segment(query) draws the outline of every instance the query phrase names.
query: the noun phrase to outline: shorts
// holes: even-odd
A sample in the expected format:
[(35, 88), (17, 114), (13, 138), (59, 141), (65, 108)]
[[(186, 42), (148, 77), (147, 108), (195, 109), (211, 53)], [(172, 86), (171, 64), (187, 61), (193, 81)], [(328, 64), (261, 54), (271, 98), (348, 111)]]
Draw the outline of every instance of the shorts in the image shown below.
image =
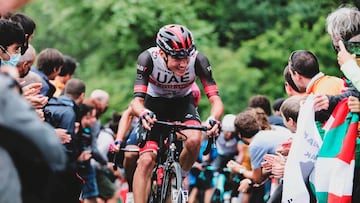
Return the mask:
[(85, 181), (85, 183), (82, 188), (82, 193), (81, 197), (85, 199), (89, 198), (96, 197), (99, 195), (98, 187), (96, 179), (96, 171), (94, 167), (90, 165), (90, 163), (84, 168), (79, 170), (79, 174)]
[(140, 124), (138, 122), (137, 124), (133, 129), (130, 134), (126, 142), (126, 145), (138, 145), (138, 134), (136, 130), (137, 130), (137, 126)]
[[(194, 103), (194, 99), (191, 93), (185, 97), (173, 98), (167, 98), (153, 97), (146, 95), (144, 104), (146, 108), (150, 110), (155, 113), (157, 119), (163, 121), (177, 121), (181, 122), (190, 121), (197, 121), (200, 125), (201, 121), (199, 114), (196, 109)], [(160, 134), (162, 134), (164, 129), (161, 128), (161, 126), (154, 125), (150, 134), (150, 140), (156, 141)]]
[[(111, 181), (105, 173), (104, 171), (100, 170), (96, 170), (96, 177), (98, 188), (99, 193), (99, 197), (100, 197), (106, 200), (112, 198), (115, 193), (115, 186), (113, 182), (111, 182)], [(110, 170), (109, 172), (111, 173)]]

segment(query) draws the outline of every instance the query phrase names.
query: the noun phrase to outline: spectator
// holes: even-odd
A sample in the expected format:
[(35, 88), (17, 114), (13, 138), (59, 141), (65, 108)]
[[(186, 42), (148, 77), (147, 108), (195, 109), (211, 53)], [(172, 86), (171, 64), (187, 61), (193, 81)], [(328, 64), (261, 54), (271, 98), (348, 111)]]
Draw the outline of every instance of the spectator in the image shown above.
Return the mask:
[(272, 125), (285, 127), (284, 126), (281, 116), (273, 115), (270, 101), (268, 97), (264, 95), (256, 95), (252, 97), (251, 97), (248, 102), (248, 106), (251, 107), (255, 108), (257, 107), (263, 109), (267, 116), (268, 116), (269, 122)]
[[(78, 117), (80, 125), (79, 130), (76, 137), (77, 138), (78, 148), (83, 151), (90, 151), (93, 159), (95, 159), (102, 166), (107, 166), (107, 158), (102, 155), (99, 151), (97, 147), (96, 141), (96, 136), (92, 130), (93, 126), (96, 122), (96, 100), (92, 99), (85, 99), (83, 103), (79, 105), (79, 112)], [(88, 203), (95, 202), (99, 194), (98, 186), (96, 179), (96, 171), (94, 165), (91, 164), (90, 160), (83, 161), (78, 171), (80, 176), (84, 179), (84, 183), (82, 187), (81, 197), (84, 201), (84, 203)]]
[(273, 103), (272, 107), (274, 114), (275, 115), (277, 116), (281, 116), (280, 109), (281, 106), (285, 99), (285, 98), (280, 97), (282, 98), (277, 98)]
[[(359, 66), (355, 60), (356, 55), (350, 55), (343, 45), (343, 42), (360, 42), (360, 14), (359, 10), (355, 7), (346, 6), (337, 9), (332, 12), (327, 16), (326, 23), (326, 28), (328, 33), (331, 38), (333, 46), (338, 53), (338, 62), (340, 66), (340, 70), (345, 74), (346, 78), (350, 80), (355, 88), (349, 88), (344, 94), (339, 97), (332, 98), (333, 102), (333, 106), (340, 100), (345, 97), (350, 96), (348, 100), (348, 104), (351, 111), (353, 112), (354, 110), (358, 112), (359, 102), (360, 79), (359, 78)], [(355, 158), (355, 165), (353, 182), (352, 195), (352, 202), (360, 202), (360, 160), (359, 143), (356, 147)]]
[[(280, 112), (283, 119), (285, 125), (292, 133), (296, 133), (297, 124), (297, 120), (300, 109), (301, 102), (305, 101), (306, 96), (295, 95), (286, 99), (282, 104), (280, 108)], [(265, 161), (262, 164), (264, 168), (269, 167), (267, 170), (270, 170), (273, 176), (280, 179), (283, 177), (285, 165), (285, 160), (287, 160), (283, 158), (287, 156), (291, 146), (292, 138), (288, 139), (290, 140), (280, 144), (277, 152), (281, 154), (274, 155), (272, 154), (268, 154), (264, 156)], [(266, 203), (281, 203), (283, 182), (281, 180), (278, 186), (270, 198)]]
[(22, 43), (23, 44), (25, 42), (25, 38), (24, 31), (20, 25), (18, 24), (5, 19), (0, 19), (0, 54), (1, 66), (7, 65), (11, 66), (16, 67), (16, 66), (20, 59), (21, 53), (20, 55)]
[[(247, 184), (252, 184), (253, 181), (258, 184), (262, 184), (264, 180), (268, 178), (270, 174), (263, 172), (261, 164), (264, 160), (264, 154), (275, 154), (277, 148), (281, 143), (286, 141), (291, 137), (291, 133), (280, 133), (277, 131), (269, 130), (269, 124), (266, 117), (261, 114), (265, 114), (263, 110), (258, 108), (249, 108), (241, 112), (236, 116), (235, 123), (235, 127), (239, 137), (245, 143), (249, 145), (249, 151), (251, 162), (251, 166), (252, 170), (249, 170), (237, 163), (233, 161), (229, 161), (227, 165), (232, 171), (242, 174), (246, 179), (243, 181), (251, 181)], [(256, 198), (261, 198), (255, 201), (257, 202), (264, 202), (263, 195), (255, 195), (255, 194), (251, 197)], [(245, 192), (249, 189), (245, 189), (240, 185), (240, 192)], [(264, 190), (264, 186), (257, 189), (260, 190)], [(267, 129), (262, 128), (268, 125)]]
[(83, 101), (85, 94), (85, 84), (79, 79), (74, 78), (69, 80), (64, 89), (65, 94), (57, 98), (51, 98), (45, 108), (46, 111), (50, 112), (49, 117), (45, 120), (57, 128), (65, 129), (69, 135), (70, 142), (65, 142), (64, 146), (66, 150), (68, 159), (66, 170), (60, 173), (55, 173), (50, 180), (51, 187), (48, 192), (50, 197), (52, 197), (51, 202), (65, 202), (78, 203), (82, 185), (81, 179), (78, 178), (76, 174), (79, 166), (79, 161), (82, 161), (90, 159), (91, 155), (89, 151), (83, 151), (78, 147), (77, 142), (75, 129), (76, 119), (78, 116), (78, 105)]
[(18, 70), (20, 79), (21, 78), (24, 78), (29, 72), (31, 67), (34, 63), (36, 59), (36, 51), (32, 45), (29, 45), (25, 53), (21, 56), (19, 61), (16, 66)]
[(102, 128), (99, 135), (97, 139), (97, 146), (100, 152), (104, 157), (108, 157), (108, 169), (104, 170), (99, 164), (93, 164), (96, 168), (96, 179), (98, 187), (99, 193), (99, 198), (103, 201), (110, 203), (117, 203), (119, 198), (115, 191), (115, 181), (118, 175), (119, 177), (121, 172), (120, 167), (112, 167), (116, 163), (109, 162), (114, 160), (113, 154), (109, 150), (110, 146), (114, 141), (116, 137), (116, 133), (118, 130), (119, 121), (122, 115), (118, 113), (113, 113), (112, 119)]
[(304, 91), (308, 94), (312, 93), (334, 95), (339, 94), (344, 88), (344, 82), (339, 78), (333, 76), (329, 76), (325, 75), (319, 70), (319, 66), (318, 61), (315, 55), (309, 51), (303, 50), (299, 50), (292, 52), (289, 58), (288, 64), (292, 79), (300, 91), (300, 92)]
[(35, 30), (36, 28), (36, 24), (33, 19), (26, 15), (22, 13), (13, 13), (15, 14), (10, 14), (9, 19), (9, 20), (20, 24), (24, 30), (25, 37), (25, 41), (22, 46), (21, 49), (21, 55), (23, 55), (27, 50), (34, 35)]
[[(212, 163), (212, 165), (216, 171), (226, 168), (227, 163), (231, 160), (238, 162), (236, 163), (244, 164), (248, 170), (251, 170), (251, 166), (246, 164), (246, 162), (250, 163), (250, 159), (248, 151), (248, 146), (238, 139), (235, 129), (234, 120), (235, 122), (236, 115), (232, 114), (227, 114), (223, 117), (222, 122), (222, 131), (218, 137), (216, 141), (216, 145), (217, 155), (215, 159)], [(251, 195), (250, 191), (246, 191), (248, 192), (242, 194), (242, 202), (244, 203), (249, 201)], [(215, 174), (215, 179), (217, 176)]]
[(54, 80), (50, 80), (51, 83), (55, 86), (56, 90), (53, 96), (56, 97), (58, 97), (63, 94), (63, 90), (65, 85), (68, 80), (72, 78), (78, 65), (74, 58), (66, 55), (64, 57), (64, 63), (59, 74), (59, 75), (56, 76)]
[(66, 129), (69, 134), (70, 134), (72, 139), (75, 139), (75, 124), (77, 116), (78, 107), (76, 106), (83, 102), (85, 96), (85, 92), (86, 88), (84, 82), (79, 79), (74, 78), (69, 80), (65, 87), (64, 91), (64, 95), (63, 95), (58, 98), (51, 98), (45, 108), (45, 110), (51, 113), (51, 116), (45, 120), (56, 128)]
[(35, 202), (43, 203), (48, 202), (46, 198), (47, 179), (50, 173), (63, 170), (65, 166), (66, 158), (62, 147), (52, 128), (48, 125), (43, 123), (25, 100), (20, 96), (21, 89), (14, 79), (7, 75), (0, 73), (0, 100), (2, 104), (0, 114), (0, 131), (1, 139), (0, 143), (1, 157), (0, 161), (1, 163), (0, 201), (1, 203)]
[(94, 99), (98, 101), (99, 105), (96, 106), (96, 116), (97, 120), (94, 126), (93, 125), (93, 130), (96, 135), (98, 135), (102, 127), (100, 119), (100, 116), (105, 113), (109, 105), (110, 96), (109, 93), (104, 90), (100, 89), (95, 89), (97, 90), (93, 90), (90, 95), (90, 98)]
[(306, 93), (305, 92), (305, 90), (301, 92), (295, 84), (291, 76), (291, 74), (287, 65), (284, 70), (284, 74), (285, 86), (285, 90), (287, 95), (290, 96), (302, 94)]
[(50, 80), (53, 80), (59, 73), (64, 62), (63, 56), (61, 52), (55, 49), (51, 48), (48, 48), (41, 51), (38, 56), (37, 63), (37, 68), (33, 67), (31, 70), (38, 74), (42, 79), (42, 85), (40, 93), (41, 94), (50, 98), (52, 97), (56, 90), (54, 86), (50, 82)]

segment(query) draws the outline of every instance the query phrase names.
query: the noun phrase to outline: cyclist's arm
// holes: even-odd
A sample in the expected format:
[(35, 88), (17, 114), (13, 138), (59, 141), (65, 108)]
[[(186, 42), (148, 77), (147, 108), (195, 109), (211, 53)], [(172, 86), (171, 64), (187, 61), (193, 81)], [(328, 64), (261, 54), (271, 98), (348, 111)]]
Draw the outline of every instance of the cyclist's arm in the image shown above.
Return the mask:
[(127, 133), (129, 128), (130, 128), (131, 122), (133, 118), (133, 114), (131, 106), (130, 106), (122, 113), (121, 120), (120, 118), (119, 122), (116, 140), (123, 142), (125, 138), (126, 134)]
[(204, 91), (208, 98), (211, 105), (211, 109), (210, 114), (214, 119), (219, 120), (220, 120), (224, 110), (224, 107), (221, 99), (219, 95), (218, 88), (214, 79), (212, 76), (212, 73), (211, 66), (208, 59), (204, 54), (198, 53), (195, 64), (195, 71), (201, 82), (204, 89)]
[(211, 104), (211, 108), (210, 115), (216, 119), (216, 120), (220, 120), (224, 110), (224, 107), (221, 99), (219, 95), (214, 95), (209, 98), (209, 100)]
[(131, 107), (135, 116), (140, 116), (145, 110), (144, 103), (144, 99), (146, 95), (148, 86), (149, 78), (153, 68), (153, 62), (150, 53), (147, 51), (143, 51), (139, 56), (137, 60), (137, 75), (134, 86), (134, 98), (132, 102), (131, 103)]

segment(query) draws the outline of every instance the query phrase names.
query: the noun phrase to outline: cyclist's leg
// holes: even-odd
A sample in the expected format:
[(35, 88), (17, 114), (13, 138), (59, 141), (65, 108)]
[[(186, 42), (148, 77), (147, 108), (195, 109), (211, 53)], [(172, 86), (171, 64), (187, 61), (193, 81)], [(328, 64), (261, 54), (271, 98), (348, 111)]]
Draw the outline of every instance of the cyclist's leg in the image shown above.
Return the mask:
[(135, 170), (133, 181), (133, 191), (134, 199), (136, 203), (146, 203), (149, 195), (151, 183), (150, 180), (151, 174), (155, 165), (156, 155), (157, 146), (156, 142), (152, 141), (148, 141), (145, 145), (141, 150), (136, 169)]
[[(202, 141), (202, 132), (198, 130), (184, 130), (183, 132), (188, 138), (185, 140), (183, 149), (180, 155), (180, 159), (179, 159), (182, 170), (186, 171), (190, 171), (191, 168), (194, 162), (197, 160), (199, 153)], [(200, 117), (194, 105), (192, 95), (189, 95), (184, 98), (184, 100), (178, 108), (177, 107), (178, 111), (176, 117), (180, 118), (183, 123), (194, 125), (201, 125)]]
[[(190, 171), (191, 168), (194, 162), (197, 160), (200, 149), (201, 143), (201, 132), (197, 130), (186, 130), (182, 132), (187, 136), (187, 139), (185, 140), (183, 149), (180, 155), (180, 162), (181, 166), (184, 171)], [(198, 122), (193, 122), (192, 124), (196, 123), (199, 124)], [(185, 122), (188, 123), (190, 122)]]
[[(129, 187), (129, 192), (132, 192), (133, 184), (133, 178), (137, 163), (138, 156), (138, 152), (129, 152), (125, 151), (124, 155), (124, 159), (123, 163), (125, 172), (126, 179)], [(138, 148), (137, 143), (137, 135), (134, 128), (131, 133), (129, 137), (126, 142), (126, 149), (136, 149)]]
[[(124, 161), (124, 169), (127, 182), (129, 186), (129, 192), (132, 192), (133, 178), (136, 167), (138, 157), (138, 153), (136, 152), (125, 152)], [(134, 148), (139, 148), (135, 145), (130, 145), (125, 148), (131, 149)]]

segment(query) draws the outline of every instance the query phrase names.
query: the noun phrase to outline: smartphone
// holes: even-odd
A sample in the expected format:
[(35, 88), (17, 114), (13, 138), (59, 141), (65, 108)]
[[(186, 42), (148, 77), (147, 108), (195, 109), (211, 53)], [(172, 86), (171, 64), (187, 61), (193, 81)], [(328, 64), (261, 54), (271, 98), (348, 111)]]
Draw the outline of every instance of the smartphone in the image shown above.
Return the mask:
[(354, 54), (358, 57), (360, 57), (360, 42), (356, 42), (344, 41), (345, 48), (346, 48), (349, 53)]

